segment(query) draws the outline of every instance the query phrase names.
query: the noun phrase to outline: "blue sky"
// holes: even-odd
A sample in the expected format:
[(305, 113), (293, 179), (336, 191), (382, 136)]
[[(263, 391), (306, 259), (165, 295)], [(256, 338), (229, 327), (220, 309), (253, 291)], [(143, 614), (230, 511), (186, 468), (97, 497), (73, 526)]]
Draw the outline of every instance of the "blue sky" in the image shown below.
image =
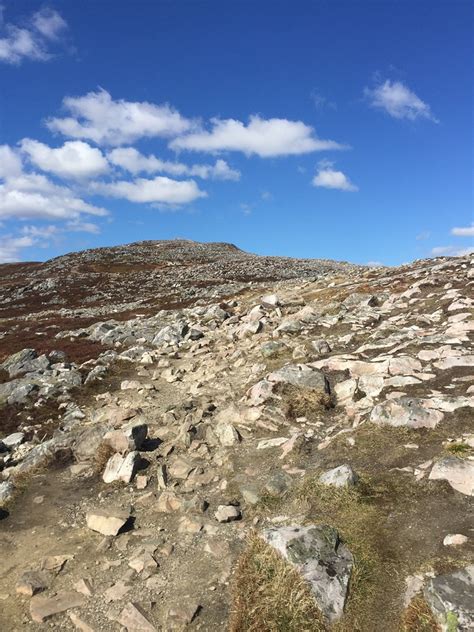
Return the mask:
[(456, 0), (288, 1), (231, 1), (57, 0), (49, 4), (32, 0), (3, 0), (0, 23), (0, 261), (41, 260), (74, 250), (141, 240), (181, 237), (205, 241), (228, 241), (255, 253), (397, 264), (427, 256), (465, 253), (473, 247), (472, 62), (473, 57), (472, 2)]

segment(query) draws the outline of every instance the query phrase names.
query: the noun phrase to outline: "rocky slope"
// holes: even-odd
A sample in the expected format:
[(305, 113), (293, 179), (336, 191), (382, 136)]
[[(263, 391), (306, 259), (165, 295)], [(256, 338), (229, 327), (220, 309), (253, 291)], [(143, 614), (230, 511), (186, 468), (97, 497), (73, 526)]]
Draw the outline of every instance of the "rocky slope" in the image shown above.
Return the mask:
[(370, 269), (337, 262), (256, 257), (225, 244), (148, 242), (69, 255), (46, 263), (5, 266), (1, 275), (0, 384), (0, 504), (3, 518), (0, 522), (0, 629), (141, 630), (322, 631), (469, 630), (474, 628), (474, 562), (472, 498), (474, 494), (474, 384), (472, 347), (474, 264), (468, 257), (420, 261), (398, 268)]

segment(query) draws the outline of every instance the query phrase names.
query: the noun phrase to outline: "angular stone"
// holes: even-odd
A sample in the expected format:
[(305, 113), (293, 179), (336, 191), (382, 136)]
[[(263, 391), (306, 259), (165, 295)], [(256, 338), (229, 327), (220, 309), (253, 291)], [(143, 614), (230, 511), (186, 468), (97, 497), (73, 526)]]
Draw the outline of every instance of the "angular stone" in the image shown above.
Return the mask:
[(181, 510), (183, 507), (183, 500), (172, 491), (163, 491), (158, 499), (156, 506), (156, 510), (160, 512), (167, 513), (172, 513)]
[(229, 447), (234, 445), (240, 441), (240, 435), (233, 425), (229, 423), (224, 422), (220, 422), (213, 427), (213, 430), (221, 445), (225, 447)]
[(470, 565), (450, 574), (437, 576), (428, 580), (424, 589), (424, 595), (433, 612), (444, 629), (451, 631), (452, 630), (466, 631), (474, 629), (474, 565)]
[(263, 539), (292, 564), (309, 584), (319, 607), (330, 622), (337, 621), (343, 614), (353, 563), (353, 556), (347, 547), (340, 542), (338, 532), (332, 527), (325, 525), (318, 526), (287, 526), (271, 528), (264, 531), (262, 535)]
[(429, 480), (447, 480), (452, 488), (464, 494), (474, 496), (474, 461), (453, 457), (446, 457), (434, 464), (429, 476)]
[(63, 612), (69, 609), (82, 606), (85, 602), (85, 597), (77, 592), (71, 591), (60, 592), (53, 597), (35, 596), (30, 600), (30, 613), (34, 622), (41, 623), (53, 615)]
[(108, 461), (102, 476), (102, 478), (105, 483), (109, 483), (117, 481), (121, 481), (128, 484), (133, 478), (140, 458), (139, 452), (131, 452), (124, 457), (123, 457), (118, 453), (114, 454)]
[(95, 632), (97, 631), (93, 628), (76, 613), (72, 611), (69, 615), (71, 621), (77, 629), (81, 632)]
[(287, 365), (267, 376), (268, 381), (272, 383), (285, 383), (290, 384), (299, 388), (308, 389), (324, 394), (329, 392), (329, 385), (326, 377), (322, 371), (315, 369), (303, 364), (296, 365)]
[(129, 602), (124, 608), (116, 621), (126, 628), (127, 632), (157, 632), (157, 630), (147, 617), (145, 613), (137, 603)]
[(95, 509), (88, 512), (86, 516), (87, 527), (106, 536), (113, 536), (117, 535), (122, 527), (126, 524), (130, 517), (130, 513), (119, 509)]
[(11, 434), (4, 438), (0, 443), (4, 445), (7, 449), (13, 449), (18, 446), (23, 442), (25, 435), (23, 432), (17, 432), (12, 434)]
[(345, 464), (328, 471), (322, 474), (319, 478), (319, 480), (322, 484), (337, 487), (349, 487), (354, 485), (357, 481), (357, 476), (349, 465)]
[(239, 508), (233, 505), (219, 505), (214, 515), (217, 521), (221, 523), (225, 523), (237, 520), (241, 517), (241, 513)]
[(108, 432), (104, 437), (104, 442), (111, 446), (111, 447), (115, 452), (124, 453), (131, 451), (139, 450), (142, 446), (147, 437), (148, 429), (147, 424), (140, 422), (132, 422), (119, 429)]
[(42, 591), (49, 587), (52, 580), (52, 575), (44, 571), (31, 570), (23, 573), (17, 582), (15, 588), (16, 592), (31, 597), (37, 593)]
[(374, 407), (370, 414), (370, 421), (378, 425), (403, 426), (410, 428), (434, 428), (444, 417), (443, 413), (426, 407), (427, 400), (419, 398), (399, 397), (399, 398), (388, 400)]

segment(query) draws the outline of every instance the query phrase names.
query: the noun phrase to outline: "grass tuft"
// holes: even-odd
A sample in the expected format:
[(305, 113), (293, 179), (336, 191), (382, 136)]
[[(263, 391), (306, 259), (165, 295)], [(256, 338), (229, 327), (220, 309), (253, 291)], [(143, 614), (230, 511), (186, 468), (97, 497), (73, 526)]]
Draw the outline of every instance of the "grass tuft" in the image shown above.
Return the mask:
[(321, 611), (317, 607), (309, 586), (291, 566), (267, 544), (253, 532), (249, 537), (247, 547), (238, 562), (232, 587), (233, 605), (230, 622), (229, 632), (323, 632), (327, 630)]
[(405, 612), (402, 621), (401, 632), (441, 632), (441, 629), (426, 601), (421, 594), (419, 594), (413, 598)]

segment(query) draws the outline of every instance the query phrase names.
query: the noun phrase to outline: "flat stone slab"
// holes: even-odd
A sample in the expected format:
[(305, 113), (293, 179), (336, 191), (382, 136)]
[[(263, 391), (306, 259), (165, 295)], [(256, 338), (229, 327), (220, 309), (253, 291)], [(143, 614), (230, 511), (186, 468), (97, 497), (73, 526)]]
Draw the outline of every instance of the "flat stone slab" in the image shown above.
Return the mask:
[(443, 419), (444, 415), (440, 411), (428, 408), (427, 404), (429, 400), (419, 398), (400, 397), (400, 398), (386, 401), (375, 406), (372, 410), (370, 416), (370, 421), (378, 425), (387, 425), (397, 427), (419, 428), (423, 427), (430, 428), (434, 428)]
[(429, 476), (429, 480), (447, 480), (453, 489), (467, 495), (474, 496), (474, 462), (466, 459), (458, 458), (454, 457), (447, 457), (437, 462), (433, 467)]
[(449, 630), (469, 631), (474, 629), (474, 565), (470, 565), (451, 574), (442, 575), (429, 579), (424, 589), (424, 595), (429, 605), (441, 624)]
[(41, 623), (53, 615), (63, 612), (69, 609), (82, 606), (86, 600), (85, 596), (73, 591), (66, 591), (59, 593), (53, 597), (36, 596), (32, 597), (30, 604), (30, 613), (33, 621)]
[(96, 509), (88, 512), (86, 516), (87, 527), (106, 536), (114, 536), (118, 534), (120, 530), (130, 518), (130, 513), (126, 511), (118, 509)]

